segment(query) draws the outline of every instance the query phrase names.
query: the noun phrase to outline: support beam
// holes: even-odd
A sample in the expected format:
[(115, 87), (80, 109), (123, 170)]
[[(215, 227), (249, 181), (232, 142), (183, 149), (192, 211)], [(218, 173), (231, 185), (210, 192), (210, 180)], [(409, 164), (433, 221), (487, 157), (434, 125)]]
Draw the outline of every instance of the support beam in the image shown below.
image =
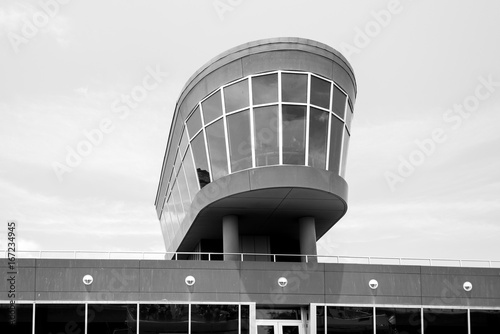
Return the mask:
[[(314, 217), (303, 217), (299, 219), (299, 226), (300, 248), (301, 254), (306, 255), (317, 255), (316, 238), (315, 220)], [(317, 262), (317, 257), (309, 257), (308, 260), (310, 262)], [(305, 257), (303, 257), (301, 261), (305, 261)]]
[[(222, 226), (223, 238), (223, 253), (240, 253), (239, 233), (238, 222), (238, 217), (234, 215), (223, 216)], [(240, 256), (236, 254), (232, 255), (224, 255), (224, 260), (235, 261), (240, 260)]]

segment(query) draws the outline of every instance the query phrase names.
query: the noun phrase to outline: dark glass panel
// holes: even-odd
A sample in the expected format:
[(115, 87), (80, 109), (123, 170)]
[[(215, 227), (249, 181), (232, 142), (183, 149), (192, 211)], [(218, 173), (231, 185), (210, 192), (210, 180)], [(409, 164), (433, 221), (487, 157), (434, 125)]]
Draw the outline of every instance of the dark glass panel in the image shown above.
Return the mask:
[(348, 129), (351, 130), (351, 124), (353, 116), (353, 110), (350, 104), (349, 104), (347, 109), (346, 122)]
[(203, 134), (204, 133), (200, 133), (191, 143), (197, 173), (200, 186), (202, 189), (206, 184), (210, 183), (210, 176), (207, 159), (205, 145), (205, 140)]
[(396, 333), (417, 334), (421, 333), (421, 319), (420, 309), (414, 308), (376, 308), (376, 334), (392, 334)]
[(211, 166), (212, 176), (214, 180), (215, 180), (228, 174), (226, 144), (225, 140), (224, 125), (222, 118), (206, 128), (206, 132)]
[(468, 334), (467, 310), (463, 309), (424, 309), (424, 330), (425, 334)]
[(194, 197), (199, 190), (199, 186), (198, 179), (194, 165), (192, 156), (190, 151), (189, 149), (185, 156), (183, 162), (184, 169), (186, 176), (189, 190), (192, 198), (194, 199)]
[(193, 304), (191, 307), (191, 334), (219, 333), (224, 334), (238, 334), (238, 313), (239, 305), (220, 305), (198, 304)]
[(349, 133), (344, 126), (344, 138), (342, 156), (342, 161), (341, 176), (344, 177), (345, 177), (346, 169), (347, 157), (350, 139), (350, 137)]
[(224, 93), (225, 109), (226, 113), (247, 107), (249, 106), (249, 98), (248, 79), (244, 80), (224, 88)]
[(500, 310), (470, 310), (471, 334), (496, 334), (500, 333)]
[(63, 333), (84, 333), (85, 329), (85, 304), (36, 304), (35, 315), (36, 313), (35, 323), (36, 334)]
[(342, 121), (332, 115), (331, 119), (330, 144), (329, 161), (329, 165), (328, 170), (333, 171), (339, 173), (339, 166), (341, 153), (342, 141), (342, 135), (344, 130), (344, 126)]
[(310, 111), (309, 134), (309, 150), (308, 165), (317, 168), (326, 169), (326, 157), (328, 134), (328, 123), (329, 113), (315, 108), (311, 107)]
[(0, 333), (5, 334), (32, 334), (32, 320), (33, 304), (15, 304), (6, 304), (0, 304)]
[(257, 328), (257, 334), (275, 334), (274, 330), (274, 326), (270, 325), (258, 325)]
[(278, 100), (278, 74), (272, 74), (268, 75), (258, 76), (252, 78), (252, 91), (253, 103), (254, 105), (261, 104), (277, 102)]
[(139, 334), (152, 334), (175, 333), (183, 334), (188, 333), (188, 327), (189, 313), (188, 305), (180, 304), (142, 304), (140, 307), (140, 323)]
[(306, 106), (301, 106), (283, 105), (282, 109), (283, 157), (283, 164), (305, 165), (305, 144), (306, 124), (305, 120), (306, 114)]
[(324, 108), (329, 109), (330, 107), (330, 93), (331, 83), (327, 81), (318, 78), (314, 76), (311, 76), (311, 92), (310, 103)]
[(307, 75), (303, 74), (282, 73), (282, 102), (294, 102), (307, 103)]
[(127, 305), (97, 304), (88, 304), (88, 334), (115, 334), (120, 333), (127, 334), (136, 333), (137, 325), (136, 319), (137, 315), (137, 305)]
[(280, 319), (287, 320), (285, 319), (294, 320), (301, 320), (301, 312), (299, 307), (273, 307), (257, 306), (256, 313), (256, 319)]
[(333, 112), (343, 120), (344, 120), (345, 107), (346, 101), (346, 95), (336, 86), (334, 86), (333, 93)]
[(250, 325), (249, 316), (250, 311), (249, 309), (249, 305), (241, 305), (241, 313), (240, 317), (241, 319), (240, 326), (240, 330), (241, 334), (249, 334), (250, 332), (250, 328), (249, 330)]
[(193, 113), (186, 122), (190, 138), (192, 139), (201, 128), (202, 127), (201, 116), (199, 107), (196, 107), (195, 111)]
[(299, 329), (298, 325), (283, 325), (282, 328), (282, 334), (299, 334)]
[(230, 115), (227, 118), (231, 166), (232, 173), (234, 172), (252, 167), (251, 150), (250, 121), (249, 109)]
[(274, 165), (279, 164), (279, 145), (278, 122), (278, 106), (276, 105), (263, 107), (254, 108), (254, 130), (255, 146), (256, 166)]
[(373, 309), (365, 307), (345, 307), (327, 306), (327, 333), (350, 333), (369, 334), (373, 334)]
[(325, 332), (325, 307), (323, 306), (317, 306), (316, 309), (316, 334), (324, 334)]
[(222, 115), (222, 107), (221, 94), (219, 89), (218, 91), (203, 102), (202, 103), (202, 107), (205, 125), (209, 123)]

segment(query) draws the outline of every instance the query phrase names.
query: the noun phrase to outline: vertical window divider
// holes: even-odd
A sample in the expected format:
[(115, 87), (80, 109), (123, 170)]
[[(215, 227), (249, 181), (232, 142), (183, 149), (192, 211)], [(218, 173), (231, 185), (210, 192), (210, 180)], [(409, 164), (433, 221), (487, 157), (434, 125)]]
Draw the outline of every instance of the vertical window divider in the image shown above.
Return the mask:
[(211, 167), (211, 163), (209, 151), (208, 146), (208, 142), (205, 129), (205, 124), (203, 112), (201, 102), (199, 102), (198, 105), (200, 109), (200, 114), (202, 125), (202, 126), (201, 130), (204, 137), (205, 146), (205, 150), (207, 161), (207, 166), (209, 171), (210, 181), (212, 182), (214, 181), (213, 178)]
[(344, 116), (342, 121), (344, 126), (342, 128), (342, 135), (341, 146), (339, 164), (338, 168), (339, 172), (339, 175), (342, 175), (343, 170), (342, 172), (343, 155), (344, 147), (345, 147), (344, 143), (346, 139), (345, 131), (346, 125), (345, 121), (346, 117), (347, 101), (347, 94), (346, 97), (344, 108)]
[(191, 314), (191, 306), (192, 306), (190, 302), (188, 305), (188, 333), (186, 334), (191, 334), (191, 321), (192, 323)]
[(238, 334), (241, 334), (241, 326), (242, 322), (241, 311), (241, 304), (238, 304)]
[(421, 333), (424, 334), (425, 334), (424, 329), (425, 329), (424, 318), (424, 314), (423, 307), (420, 307), (420, 311), (421, 325)]
[(326, 170), (329, 170), (330, 151), (331, 131), (331, 127), (333, 108), (333, 98), (334, 84), (332, 81), (330, 89), (330, 103), (329, 107), (328, 124), (327, 136), (326, 161), (326, 165), (325, 163)]
[(33, 302), (32, 307), (33, 305), (32, 314), (32, 334), (35, 334), (35, 318), (36, 306), (36, 302)]
[(88, 302), (87, 302), (83, 305), (85, 305), (85, 316), (84, 329), (84, 333), (87, 334), (88, 332)]
[(377, 334), (376, 330), (377, 326), (376, 313), (376, 308), (377, 307), (373, 306), (373, 334)]
[(282, 117), (282, 71), (278, 71), (278, 135), (279, 161), (279, 165), (283, 165), (283, 138)]
[(196, 177), (196, 183), (198, 191), (201, 190), (200, 184), (199, 183), (197, 171), (192, 148), (191, 147), (191, 142), (188, 143), (188, 147), (187, 149), (188, 153), (185, 155), (189, 154), (191, 158), (193, 169), (194, 167), (194, 174)]
[(470, 308), (467, 308), (467, 320), (468, 330), (468, 334), (471, 334), (471, 321), (470, 312)]
[(227, 121), (225, 105), (224, 90), (223, 88), (220, 88), (221, 94), (221, 99), (222, 111), (223, 117), (222, 115), (224, 129), (224, 133), (226, 149), (227, 166), (228, 170), (228, 175), (232, 173), (231, 167), (230, 152), (229, 142), (228, 133)]
[[(194, 198), (191, 196), (189, 188), (190, 188), (189, 185), (187, 178), (187, 176), (184, 169), (184, 164), (181, 162), (182, 173), (184, 174), (184, 178), (186, 183), (188, 194), (189, 197), (192, 202)], [(184, 157), (183, 157), (181, 161), (185, 160), (184, 159)]]
[(256, 168), (255, 144), (255, 133), (254, 135), (255, 129), (254, 119), (253, 104), (252, 82), (252, 78), (250, 75), (248, 79), (249, 98), (249, 102), (250, 132), (250, 138), (251, 142), (250, 144), (251, 148), (252, 162), (252, 168)]
[(306, 100), (307, 104), (306, 108), (305, 133), (305, 161), (304, 166), (309, 166), (309, 143), (310, 121), (310, 111), (311, 83), (311, 75), (312, 74), (308, 73), (307, 95)]
[(140, 303), (135, 304), (137, 305), (136, 312), (136, 333), (139, 334), (140, 329), (139, 325), (140, 321), (139, 316), (140, 318)]

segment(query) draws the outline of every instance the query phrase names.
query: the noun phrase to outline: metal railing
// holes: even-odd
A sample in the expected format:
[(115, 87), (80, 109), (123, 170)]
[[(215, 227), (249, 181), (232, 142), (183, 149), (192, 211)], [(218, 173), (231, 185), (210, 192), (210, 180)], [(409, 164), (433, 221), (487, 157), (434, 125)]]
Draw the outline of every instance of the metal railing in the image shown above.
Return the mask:
[[(394, 265), (441, 266), (454, 267), (473, 267), (500, 268), (500, 260), (461, 259), (433, 258), (391, 257), (365, 256), (327, 255), (280, 254), (262, 253), (225, 253), (203, 252), (148, 252), (126, 251), (92, 251), (74, 250), (70, 251), (58, 250), (40, 250), (36, 251), (17, 251), (15, 254), (16, 258), (53, 259), (123, 259), (150, 260), (179, 260), (188, 259), (214, 261), (226, 260), (245, 261), (254, 261), (258, 260), (263, 261), (279, 262), (288, 261), (307, 262), (316, 261), (320, 263), (359, 264)], [(8, 252), (5, 250), (1, 250), (2, 258), (8, 258)]]

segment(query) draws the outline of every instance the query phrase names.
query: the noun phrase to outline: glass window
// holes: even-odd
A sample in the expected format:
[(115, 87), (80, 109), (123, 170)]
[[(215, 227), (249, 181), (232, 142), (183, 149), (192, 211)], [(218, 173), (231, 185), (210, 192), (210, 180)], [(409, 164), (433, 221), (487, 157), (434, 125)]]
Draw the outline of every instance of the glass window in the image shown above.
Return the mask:
[(195, 137), (191, 143), (197, 173), (200, 186), (201, 189), (210, 182), (210, 176), (207, 159), (205, 147), (205, 140), (202, 132)]
[(224, 305), (194, 304), (191, 307), (191, 334), (219, 333), (230, 334), (238, 334), (238, 315), (239, 305)]
[(283, 156), (283, 164), (305, 165), (305, 138), (306, 130), (305, 126), (306, 106), (301, 106), (283, 105), (282, 110)]
[(253, 103), (254, 105), (261, 104), (277, 102), (278, 100), (278, 73), (274, 74), (260, 76), (252, 77), (252, 91)]
[(338, 87), (334, 85), (333, 94), (333, 112), (343, 120), (344, 120), (345, 107), (346, 101), (346, 97), (347, 97)]
[(35, 322), (36, 333), (84, 333), (85, 329), (85, 304), (36, 304), (35, 315), (36, 313)]
[(346, 170), (347, 156), (350, 139), (350, 137), (349, 133), (344, 126), (344, 138), (342, 155), (342, 159), (341, 176), (344, 177), (345, 177)]
[(249, 109), (230, 115), (227, 118), (231, 167), (232, 172), (234, 172), (252, 167), (251, 150), (250, 121)]
[(249, 305), (241, 305), (241, 317), (240, 315), (241, 321), (240, 325), (241, 333), (242, 334), (249, 334), (250, 332), (250, 328), (249, 330), (250, 324), (249, 315), (250, 311), (249, 309)]
[(327, 306), (327, 333), (350, 333), (369, 334), (373, 334), (373, 309), (366, 307), (345, 307)]
[(249, 96), (248, 79), (239, 82), (231, 85), (224, 88), (224, 93), (225, 109), (226, 113), (247, 107), (249, 106)]
[(191, 195), (191, 197), (193, 200), (196, 194), (199, 190), (199, 186), (198, 179), (190, 150), (189, 149), (185, 156), (183, 162), (184, 169), (186, 176), (187, 181), (189, 190)]
[(172, 197), (175, 207), (175, 209), (180, 226), (181, 225), (185, 215), (185, 213), (182, 206), (182, 201), (177, 183), (179, 182), (175, 182), (172, 193)]
[(303, 74), (282, 73), (282, 102), (292, 102), (307, 103), (307, 75)]
[(188, 333), (188, 323), (189, 317), (188, 310), (188, 305), (180, 304), (140, 304), (140, 323), (139, 334), (152, 334), (175, 333), (183, 334)]
[(279, 164), (279, 145), (278, 122), (278, 105), (269, 106), (254, 108), (254, 132), (255, 146), (256, 166), (274, 165)]
[(128, 333), (136, 333), (137, 323), (136, 324), (137, 309), (137, 305), (131, 305), (97, 304), (88, 304), (88, 334), (105, 334)]
[(328, 170), (333, 171), (339, 173), (339, 167), (341, 151), (342, 141), (342, 135), (344, 130), (344, 126), (342, 121), (332, 115), (331, 120), (330, 146), (329, 159), (329, 165)]
[(470, 310), (470, 316), (471, 334), (496, 334), (500, 333), (500, 310)]
[(178, 231), (180, 227), (179, 223), (179, 219), (175, 206), (174, 200), (172, 195), (171, 195), (167, 202), (167, 208), (170, 214), (172, 221), (172, 226), (173, 234), (171, 239), (173, 240)]
[(309, 149), (308, 164), (309, 166), (324, 169), (326, 169), (326, 158), (328, 126), (329, 117), (329, 113), (312, 107), (310, 108), (309, 135)]
[(219, 117), (222, 116), (222, 107), (221, 94), (219, 89), (218, 91), (203, 102), (202, 103), (202, 107), (205, 125), (209, 123)]
[(190, 206), (191, 202), (187, 184), (185, 177), (185, 174), (183, 168), (180, 168), (179, 172), (177, 176), (177, 181), (182, 202), (183, 210), (186, 213), (188, 213)]
[(258, 325), (257, 328), (257, 334), (275, 334), (274, 327), (274, 325)]
[(183, 131), (182, 137), (181, 140), (179, 147), (179, 151), (181, 152), (181, 156), (183, 156), (186, 150), (188, 144), (187, 131)]
[(225, 140), (224, 125), (222, 118), (206, 128), (206, 133), (208, 145), (210, 160), (213, 181), (228, 174), (226, 144)]
[(467, 310), (463, 309), (424, 309), (424, 330), (425, 334), (468, 334)]
[(348, 107), (348, 111), (346, 117), (346, 123), (349, 130), (351, 130), (351, 124), (353, 116), (353, 110), (351, 105), (349, 102)]
[(186, 122), (190, 138), (192, 139), (201, 128), (202, 126), (201, 117), (199, 107), (196, 107), (196, 108), (192, 114)]
[[(13, 309), (10, 308), (11, 304), (0, 304), (0, 333), (5, 334), (32, 334), (32, 320), (33, 304), (19, 304), (17, 303), (14, 305), (15, 309), (15, 314)], [(13, 321), (11, 324), (11, 320)]]
[(327, 81), (318, 78), (314, 76), (311, 76), (311, 92), (310, 103), (328, 109), (330, 108), (330, 91), (331, 83)]
[(396, 333), (419, 334), (421, 333), (421, 319), (420, 309), (416, 308), (376, 308), (376, 321), (377, 325), (376, 330), (376, 334), (391, 334)]
[(299, 307), (283, 307), (261, 306), (257, 306), (256, 311), (256, 319), (276, 319), (301, 320), (301, 312)]
[(165, 205), (165, 207), (162, 213), (160, 222), (162, 227), (163, 234), (167, 239), (168, 243), (171, 243), (174, 235), (172, 219), (167, 205)]
[(324, 334), (325, 332), (325, 306), (319, 306), (319, 304), (316, 308), (316, 334)]

